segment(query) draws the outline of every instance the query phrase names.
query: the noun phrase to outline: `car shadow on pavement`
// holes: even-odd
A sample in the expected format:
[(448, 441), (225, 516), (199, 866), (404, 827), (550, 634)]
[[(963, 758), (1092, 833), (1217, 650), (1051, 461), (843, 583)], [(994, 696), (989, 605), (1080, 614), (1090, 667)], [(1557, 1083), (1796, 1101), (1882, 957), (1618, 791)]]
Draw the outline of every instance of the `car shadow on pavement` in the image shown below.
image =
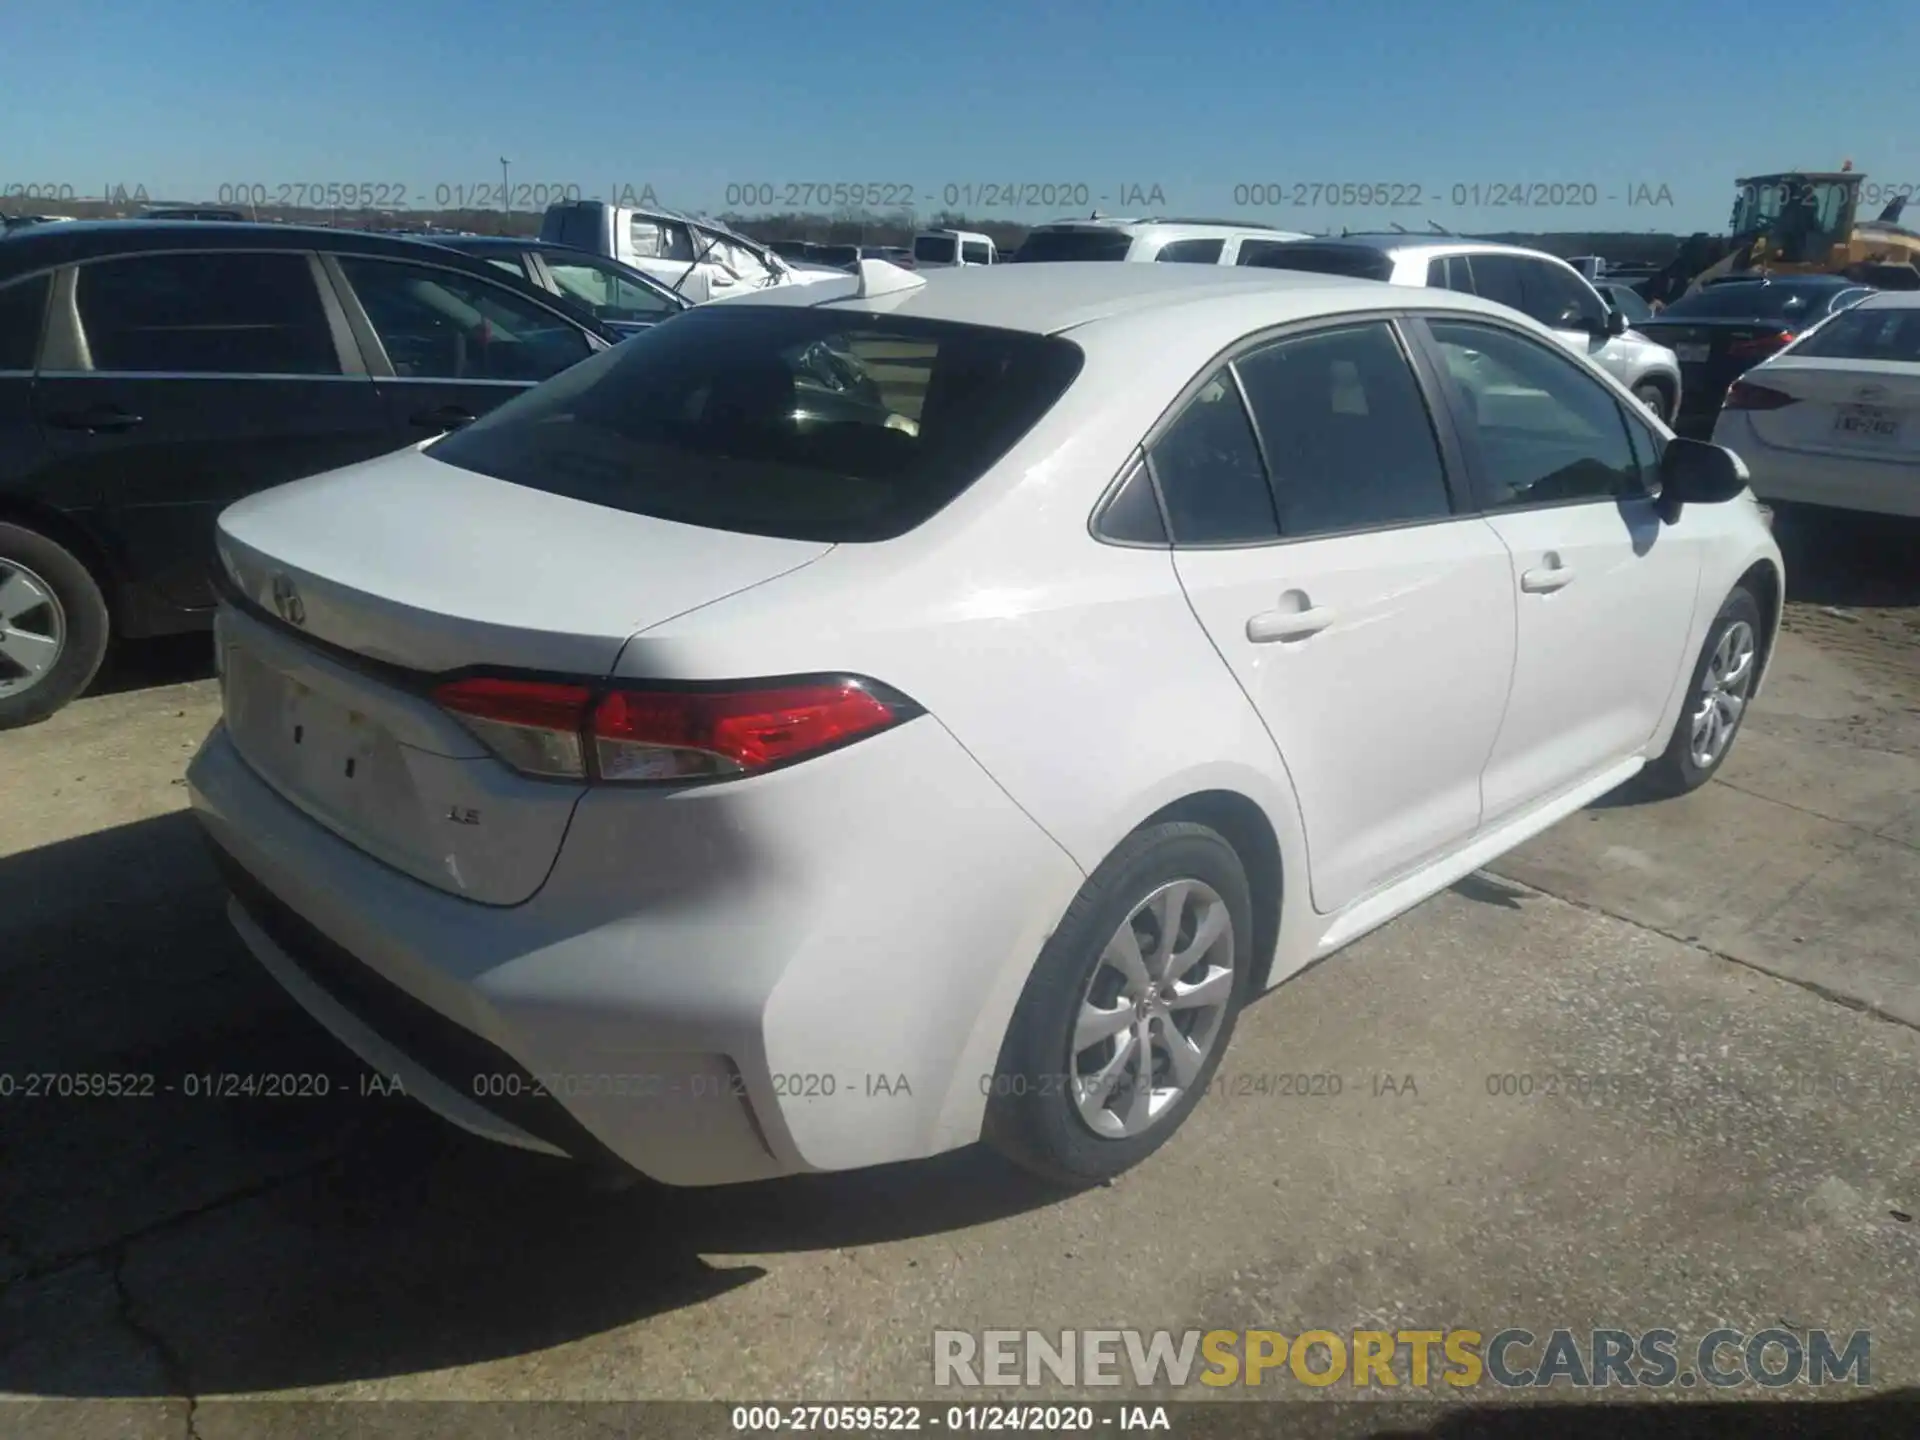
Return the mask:
[[(1390, 1421), (1362, 1432), (1371, 1440), (1540, 1440), (1693, 1440), (1697, 1437), (1726, 1437), (1731, 1440), (1866, 1440), (1870, 1437), (1911, 1437), (1920, 1433), (1920, 1390), (1907, 1388), (1842, 1401), (1773, 1399), (1736, 1403), (1626, 1403), (1527, 1404), (1457, 1407), (1423, 1425), (1397, 1425)], [(1310, 1423), (1315, 1406), (1294, 1406), (1290, 1413)], [(1317, 1433), (1305, 1427), (1294, 1434)]]
[[(376, 1379), (528, 1354), (722, 1296), (763, 1276), (760, 1266), (705, 1258), (849, 1248), (989, 1223), (1060, 1198), (976, 1147), (919, 1163), (704, 1191), (673, 1190), (644, 1181), (616, 1190), (589, 1168), (475, 1140), (405, 1098), (369, 1092), (370, 1072), (284, 996), (229, 931), (222, 891), (191, 816), (179, 811), (0, 859), (0, 1071), (11, 1094), (0, 1108), (0, 1393), (101, 1397), (248, 1392)], [(249, 1094), (222, 1077), (298, 1077)]]
[(1920, 607), (1920, 521), (1796, 505), (1776, 506), (1774, 532), (1786, 565), (1788, 597), (1791, 601), (1840, 607)]
[(215, 672), (212, 634), (195, 632), (142, 640), (123, 640), (115, 642), (85, 695), (102, 696), (185, 683), (212, 678)]

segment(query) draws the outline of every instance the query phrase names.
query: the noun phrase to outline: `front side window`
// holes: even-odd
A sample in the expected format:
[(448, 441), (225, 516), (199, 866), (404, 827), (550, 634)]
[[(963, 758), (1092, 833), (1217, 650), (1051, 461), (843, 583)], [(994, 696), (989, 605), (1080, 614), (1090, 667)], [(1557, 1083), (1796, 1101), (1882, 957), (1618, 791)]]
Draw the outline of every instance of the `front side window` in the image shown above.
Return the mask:
[(678, 223), (636, 215), (631, 221), (629, 230), (632, 252), (636, 257), (690, 263), (695, 257), (693, 242), (686, 228)]
[(586, 358), (592, 349), (583, 332), (544, 307), (476, 276), (408, 263), (358, 257), (341, 257), (340, 263), (385, 350), (397, 377), (539, 382)]
[(991, 247), (985, 242), (968, 240), (961, 245), (963, 263), (977, 265), (987, 265), (991, 263)]
[(1190, 239), (1172, 241), (1163, 246), (1154, 257), (1157, 262), (1181, 263), (1218, 264), (1224, 248), (1224, 238)]
[(1544, 346), (1500, 328), (1468, 322), (1432, 320), (1429, 330), (1464, 401), (1466, 437), (1478, 452), (1487, 488), (1486, 504), (1494, 508), (1621, 498), (1645, 493), (1616, 395), (1570, 360)]
[(270, 375), (341, 374), (339, 358), (306, 255), (297, 253), (171, 252), (102, 260), (78, 268), (76, 303), (93, 369), (103, 371)]
[(1617, 284), (1609, 287), (1607, 297), (1622, 314), (1630, 325), (1650, 321), (1653, 317), (1650, 307), (1640, 295), (1629, 287)]
[(1065, 339), (977, 326), (796, 307), (703, 306), (639, 334), (490, 413), (431, 447), (434, 459), (524, 486), (627, 512), (722, 530), (828, 542), (885, 540), (912, 530), (976, 482), (1055, 404), (1081, 370), (1082, 351)]
[(589, 307), (598, 318), (615, 322), (636, 322), (657, 321), (676, 309), (666, 298), (656, 291), (635, 281), (610, 264), (589, 257), (559, 256), (550, 254), (545, 257), (548, 269), (563, 294)]
[(1301, 537), (1441, 518), (1452, 514), (1439, 447), (1416, 377), (1388, 323), (1374, 322), (1280, 341), (1235, 362), (1271, 468), (1282, 536)]
[(1523, 292), (1526, 298), (1525, 313), (1550, 328), (1564, 330), (1602, 327), (1605, 319), (1604, 307), (1597, 296), (1572, 269), (1548, 261), (1523, 257), (1521, 261)]
[(29, 371), (35, 368), (50, 282), (46, 273), (0, 287), (0, 371)]
[(1279, 528), (1265, 469), (1252, 426), (1231, 373), (1223, 370), (1207, 381), (1149, 453), (1177, 545), (1255, 544), (1278, 539)]

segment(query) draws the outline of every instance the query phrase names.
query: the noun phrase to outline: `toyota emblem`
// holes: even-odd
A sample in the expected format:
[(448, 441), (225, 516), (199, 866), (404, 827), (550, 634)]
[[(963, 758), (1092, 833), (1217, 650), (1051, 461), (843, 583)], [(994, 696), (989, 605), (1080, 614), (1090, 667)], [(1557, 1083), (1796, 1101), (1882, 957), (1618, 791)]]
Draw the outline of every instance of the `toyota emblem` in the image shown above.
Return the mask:
[(290, 578), (283, 574), (275, 574), (272, 583), (272, 599), (275, 612), (286, 622), (297, 627), (304, 627), (307, 619), (303, 601)]

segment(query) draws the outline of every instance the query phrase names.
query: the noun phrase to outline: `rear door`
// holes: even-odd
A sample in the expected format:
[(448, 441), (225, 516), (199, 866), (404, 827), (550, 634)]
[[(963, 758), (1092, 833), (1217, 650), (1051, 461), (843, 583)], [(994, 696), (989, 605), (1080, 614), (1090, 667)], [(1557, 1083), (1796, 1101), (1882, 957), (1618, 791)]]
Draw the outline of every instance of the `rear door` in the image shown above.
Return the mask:
[(1314, 908), (1332, 913), (1471, 837), (1481, 821), (1480, 772), (1499, 728), (1514, 664), (1514, 599), (1506, 548), (1483, 520), (1456, 510), (1443, 441), (1396, 327), (1382, 318), (1308, 331), (1255, 348), (1207, 379), (1148, 450), (1173, 531), (1176, 569), (1198, 617), (1276, 741), (1305, 818)]
[(515, 395), (586, 358), (596, 347), (586, 331), (560, 312), (479, 274), (382, 256), (329, 255), (322, 260), (334, 281), (349, 323), (359, 334), (389, 426), (389, 448), (410, 444), (468, 423)]
[(166, 606), (194, 609), (212, 605), (214, 518), (226, 505), (255, 491), (378, 454), (394, 445), (377, 396), (339, 316), (321, 290), (314, 256), (298, 251), (173, 251), (94, 259), (58, 276), (43, 367), (34, 386), (34, 410), (49, 453), (41, 484), (56, 495), (98, 499), (102, 528), (126, 578)]
[(1517, 607), (1518, 652), (1511, 696), (1482, 781), (1486, 824), (1491, 825), (1539, 800), (1563, 792), (1641, 750), (1652, 739), (1682, 664), (1701, 571), (1702, 552), (1686, 525), (1666, 526), (1656, 514), (1648, 483), (1660, 440), (1603, 381), (1546, 343), (1490, 321), (1431, 317), (1423, 328), (1445, 378), (1479, 504), (1511, 556), (1510, 599)]

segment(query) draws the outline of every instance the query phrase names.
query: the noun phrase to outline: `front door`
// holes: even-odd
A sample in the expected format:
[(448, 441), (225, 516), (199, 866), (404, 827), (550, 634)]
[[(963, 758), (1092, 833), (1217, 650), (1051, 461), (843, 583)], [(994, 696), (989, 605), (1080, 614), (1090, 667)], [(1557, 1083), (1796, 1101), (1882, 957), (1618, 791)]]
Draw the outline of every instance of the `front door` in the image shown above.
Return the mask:
[(1173, 525), (1176, 569), (1198, 617), (1275, 740), (1303, 813), (1314, 908), (1330, 914), (1466, 841), (1481, 823), (1480, 772), (1498, 730), (1513, 667), (1513, 600), (1506, 549), (1482, 519), (1455, 513), (1449, 475), (1421, 387), (1392, 324), (1373, 320), (1287, 338), (1243, 356), (1205, 385), (1149, 453)]
[(387, 424), (370, 380), (339, 344), (322, 304), (312, 259), (302, 252), (173, 251), (96, 260), (68, 274), (77, 326), (59, 368), (42, 369), (34, 384), (34, 415), (48, 448), (40, 488), (77, 497), (97, 496), (102, 530), (126, 578), (165, 605), (191, 610), (211, 605), (214, 521), (227, 504), (259, 490), (378, 454), (391, 447)]

